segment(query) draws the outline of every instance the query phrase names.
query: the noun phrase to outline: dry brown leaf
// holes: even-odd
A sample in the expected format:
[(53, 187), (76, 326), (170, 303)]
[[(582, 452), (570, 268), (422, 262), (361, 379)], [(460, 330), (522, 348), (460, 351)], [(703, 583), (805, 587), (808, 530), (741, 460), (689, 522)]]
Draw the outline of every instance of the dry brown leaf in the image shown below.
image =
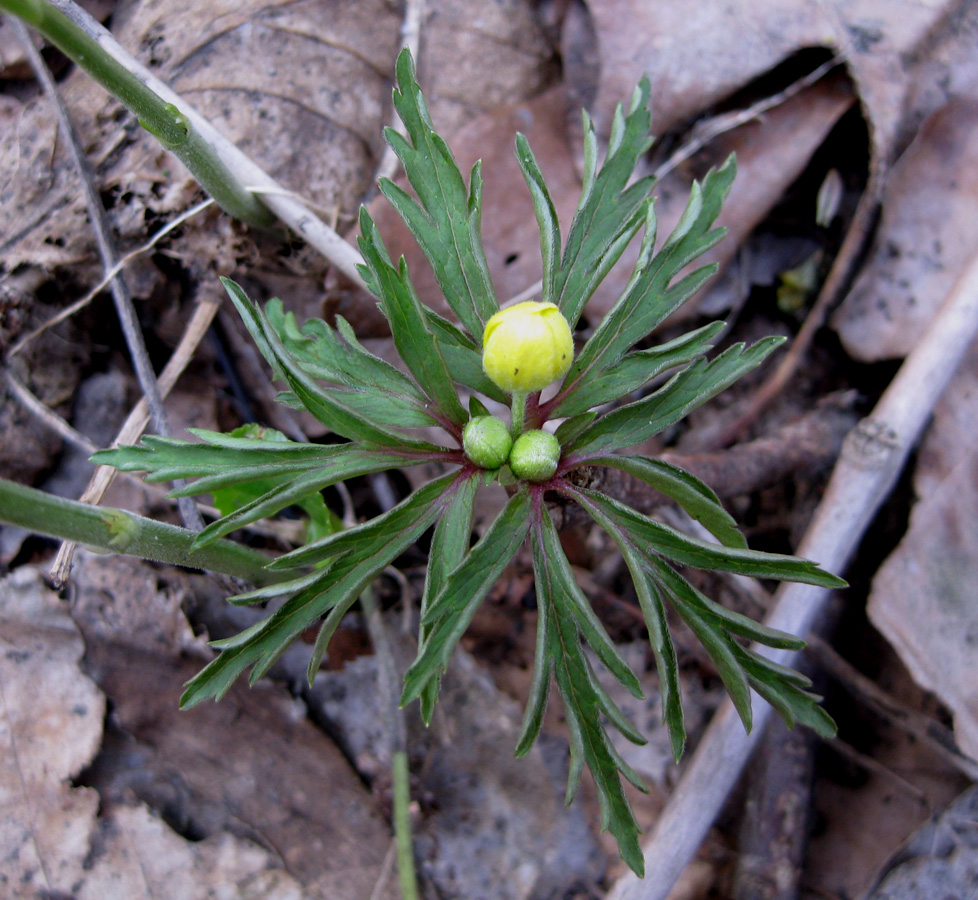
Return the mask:
[(182, 687), (211, 655), (191, 633), (180, 609), (184, 588), (159, 586), (154, 569), (136, 560), (84, 555), (73, 576), (76, 588), (72, 609), (88, 644), (87, 662), (113, 707), (113, 722), (119, 729), (93, 767), (91, 780), (99, 789), (104, 807), (111, 811), (138, 798), (161, 810), (191, 833), (219, 838), (223, 831), (245, 836), (273, 850), (282, 866), (314, 897), (326, 900), (363, 900), (376, 885), (391, 836), (371, 797), (333, 742), (314, 727), (286, 692), (265, 682), (250, 690), (240, 683), (219, 703), (207, 703), (185, 712), (178, 709)]
[(959, 99), (946, 105), (926, 121), (915, 141), (894, 166), (885, 194), (882, 219), (873, 255), (832, 321), (851, 357), (867, 362), (906, 356), (964, 268), (978, 250), (978, 171), (973, 163), (978, 157), (978, 101)]
[(871, 621), (892, 644), (918, 684), (934, 693), (954, 714), (956, 739), (965, 754), (978, 759), (978, 683), (974, 674), (978, 667), (978, 607), (976, 603), (975, 574), (978, 569), (978, 452), (973, 443), (978, 429), (978, 344), (974, 344), (969, 359), (951, 383), (936, 410), (934, 421), (920, 455), (914, 484), (919, 498), (912, 513), (907, 534), (874, 578), (868, 609)]
[(272, 854), (253, 843), (222, 833), (198, 842), (186, 841), (143, 806), (117, 808), (101, 822), (93, 840), (91, 863), (74, 889), (77, 900), (158, 900), (213, 900), (312, 900), (316, 896), (306, 891), (297, 881), (276, 865)]
[(56, 594), (47, 588), (36, 571), (23, 567), (0, 582), (0, 760), (0, 890), (13, 900), (35, 898), (44, 890), (59, 889), (67, 893), (78, 876), (88, 848), (88, 832), (99, 806), (95, 791), (71, 788), (70, 782), (92, 759), (100, 743), (105, 706), (103, 695), (77, 668), (85, 649), (80, 636)]
[[(115, 37), (283, 184), (322, 209), (350, 218), (368, 188), (383, 147), (382, 128), (391, 119), (390, 78), (400, 38), (402, 10), (385, 0), (300, 0), (194, 3), (184, 0), (145, 0), (122, 9), (112, 22)], [(428, 4), (420, 71), (434, 110), (454, 127), (491, 106), (534, 94), (553, 77), (552, 53), (525, 0), (510, 0), (478, 7), (447, 0)], [(10, 112), (16, 121), (0, 135), (0, 245), (8, 271), (22, 263), (50, 267), (82, 263), (91, 253), (91, 240), (73, 169), (55, 138), (56, 128), (47, 100), (40, 98)], [(113, 224), (122, 238), (143, 236), (147, 218), (173, 214), (171, 189), (188, 181), (187, 172), (85, 75), (75, 70), (61, 87), (85, 148), (96, 165), (102, 193), (114, 192)], [(206, 238), (213, 225), (190, 223)], [(207, 254), (209, 242), (193, 248)]]
[[(821, 2), (771, 0), (731, 3), (726, 0), (705, 0), (696, 4), (647, 3), (642, 0), (588, 0), (589, 22), (575, 33), (592, 33), (594, 47), (590, 54), (579, 51), (567, 58), (566, 77), (576, 96), (585, 99), (606, 134), (616, 102), (628, 94), (644, 72), (651, 78), (654, 103), (653, 131), (661, 134), (727, 97), (803, 49), (824, 48), (844, 55), (870, 121), (878, 154), (887, 160), (900, 136), (908, 97), (917, 90), (912, 79), (918, 52), (955, 37), (961, 28), (959, 3), (922, 0), (825, 0)], [(976, 72), (973, 63), (967, 77), (973, 82)], [(587, 61), (596, 54), (600, 62), (596, 67)]]
[[(106, 698), (78, 666), (85, 651), (81, 635), (57, 594), (46, 587), (37, 570), (23, 567), (0, 582), (0, 826), (0, 893), (10, 900), (35, 900), (39, 897), (74, 897), (83, 900), (124, 897), (128, 900), (149, 900), (163, 896), (177, 900), (205, 900), (219, 896), (231, 900), (313, 900), (321, 895), (306, 892), (282, 867), (276, 856), (251, 841), (222, 832), (198, 843), (185, 840), (143, 806), (113, 808), (108, 817), (99, 817), (101, 798), (93, 788), (73, 787), (70, 781), (92, 762), (102, 740)], [(141, 598), (133, 596), (132, 608), (139, 608)]]

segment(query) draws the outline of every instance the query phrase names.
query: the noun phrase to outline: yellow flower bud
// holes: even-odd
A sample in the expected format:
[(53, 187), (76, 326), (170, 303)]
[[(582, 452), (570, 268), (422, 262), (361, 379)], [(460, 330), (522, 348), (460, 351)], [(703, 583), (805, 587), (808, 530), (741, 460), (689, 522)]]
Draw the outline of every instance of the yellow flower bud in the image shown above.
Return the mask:
[(567, 373), (573, 361), (573, 340), (569, 324), (555, 304), (527, 301), (499, 311), (488, 320), (483, 337), (483, 365), (486, 373), (497, 386), (510, 393), (526, 393), (541, 390)]

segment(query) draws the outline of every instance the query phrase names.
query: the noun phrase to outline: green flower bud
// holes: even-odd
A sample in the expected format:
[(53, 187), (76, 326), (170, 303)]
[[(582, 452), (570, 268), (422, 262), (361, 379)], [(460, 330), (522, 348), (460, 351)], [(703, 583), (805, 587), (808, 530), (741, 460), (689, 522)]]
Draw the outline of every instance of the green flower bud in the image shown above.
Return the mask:
[(477, 466), (486, 469), (496, 469), (506, 462), (513, 444), (509, 429), (500, 419), (487, 415), (473, 417), (464, 427), (462, 433), (463, 449), (468, 459)]
[(554, 474), (557, 468), (561, 453), (560, 443), (554, 435), (542, 430), (530, 430), (517, 437), (510, 452), (509, 465), (513, 473), (518, 479), (533, 482), (543, 482), (549, 480)]
[(483, 337), (483, 365), (486, 373), (497, 386), (510, 393), (526, 393), (541, 390), (567, 373), (573, 361), (573, 340), (569, 324), (555, 304), (527, 301), (502, 310), (492, 316), (487, 323)]

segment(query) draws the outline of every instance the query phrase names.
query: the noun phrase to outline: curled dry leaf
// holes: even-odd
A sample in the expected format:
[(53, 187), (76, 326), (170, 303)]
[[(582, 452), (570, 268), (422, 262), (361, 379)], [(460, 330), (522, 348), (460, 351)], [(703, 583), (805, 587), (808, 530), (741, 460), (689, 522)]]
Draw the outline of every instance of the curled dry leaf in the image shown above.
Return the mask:
[(978, 250), (978, 171), (973, 163), (978, 156), (978, 100), (959, 99), (949, 103), (927, 119), (918, 136), (894, 166), (886, 190), (881, 224), (872, 257), (832, 321), (850, 356), (868, 362), (906, 356), (965, 267)]
[(974, 674), (978, 666), (978, 607), (975, 602), (974, 572), (978, 571), (978, 535), (973, 524), (978, 520), (978, 452), (973, 443), (978, 424), (978, 344), (971, 345), (970, 358), (955, 377), (935, 411), (934, 422), (922, 448), (915, 477), (915, 486), (919, 499), (912, 512), (907, 535), (876, 574), (867, 610), (873, 623), (893, 645), (919, 685), (933, 692), (954, 714), (956, 738), (964, 754), (978, 759), (978, 685)]
[[(802, 0), (761, 0), (749, 3), (731, 3), (726, 0), (704, 0), (693, 5), (674, 3), (648, 3), (643, 0), (589, 0), (586, 7), (591, 20), (587, 28), (577, 27), (575, 34), (593, 34), (593, 52), (569, 54), (566, 76), (576, 95), (587, 100), (600, 127), (607, 133), (615, 103), (630, 90), (644, 72), (650, 76), (655, 103), (652, 129), (659, 134), (694, 116), (805, 49), (824, 48), (844, 56), (871, 124), (877, 155), (887, 160), (899, 141), (909, 98), (921, 103), (933, 103), (933, 97), (925, 98), (914, 83), (919, 50), (952, 40), (962, 31), (960, 5), (949, 0), (832, 0), (815, 4)], [(932, 79), (946, 73), (939, 62), (928, 74)], [(969, 67), (973, 79), (975, 66), (973, 58)], [(597, 54), (599, 66), (588, 62)]]
[[(318, 0), (197, 3), (143, 1), (122, 8), (112, 23), (116, 38), (284, 185), (324, 210), (352, 218), (356, 205), (368, 189), (383, 147), (382, 128), (390, 119), (391, 72), (400, 37), (402, 10), (385, 0), (322, 3)], [(457, 125), (498, 102), (511, 102), (536, 92), (553, 76), (551, 52), (526, 0), (510, 0), (478, 7), (450, 2), (432, 5), (424, 26), (426, 44), (422, 68), (439, 121)], [(88, 258), (92, 241), (72, 169), (56, 137), (56, 127), (49, 103), (40, 97), (9, 112), (15, 124), (0, 133), (0, 245), (8, 271), (21, 263), (49, 267), (79, 264)], [(178, 213), (191, 198), (168, 189), (175, 179), (189, 180), (182, 168), (85, 74), (76, 71), (60, 86), (105, 195), (113, 195), (112, 221), (120, 237), (143, 238), (146, 220)], [(214, 224), (205, 224), (192, 251), (216, 253), (205, 242)], [(243, 252), (223, 246), (222, 253), (231, 267)]]

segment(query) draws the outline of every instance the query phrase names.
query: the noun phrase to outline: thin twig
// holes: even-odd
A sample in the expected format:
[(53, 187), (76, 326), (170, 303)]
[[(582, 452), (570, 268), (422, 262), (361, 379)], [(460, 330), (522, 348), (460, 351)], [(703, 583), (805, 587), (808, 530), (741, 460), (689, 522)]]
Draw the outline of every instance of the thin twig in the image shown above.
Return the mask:
[(18, 340), (9, 351), (8, 356), (18, 355), (30, 343), (46, 331), (75, 314), (86, 306), (111, 283), (114, 278), (134, 259), (148, 252), (170, 232), (214, 203), (210, 198), (185, 211), (151, 236), (147, 242), (121, 257), (103, 276), (101, 280), (82, 297)]
[[(828, 571), (843, 571), (880, 505), (887, 497), (930, 416), (934, 406), (978, 331), (978, 256), (971, 261), (872, 412), (850, 435), (813, 521), (798, 551), (801, 556), (818, 560)], [(757, 697), (752, 732), (747, 736), (730, 701), (724, 702), (708, 728), (643, 849), (646, 870), (655, 875), (643, 883), (631, 875), (619, 879), (608, 895), (609, 900), (664, 900), (705, 837), (760, 738), (772, 709)], [(806, 637), (825, 611), (829, 594), (825, 589), (793, 582), (779, 589), (767, 626)], [(794, 653), (759, 650), (780, 664), (792, 666)]]
[(60, 416), (55, 413), (30, 391), (27, 386), (7, 367), (3, 372), (8, 385), (13, 393), (23, 406), (66, 441), (72, 444), (84, 453), (91, 454), (99, 449), (89, 439), (74, 428)]
[[(185, 330), (180, 342), (164, 368), (157, 383), (161, 399), (167, 396), (192, 358), (195, 351), (210, 325), (219, 307), (217, 301), (204, 301), (199, 303)], [(149, 406), (144, 396), (132, 410), (113, 442), (112, 446), (132, 444), (141, 436), (149, 420)], [(115, 467), (102, 465), (97, 468), (85, 491), (79, 499), (83, 502), (98, 505), (118, 471)], [(75, 547), (72, 542), (65, 542), (61, 546), (52, 567), (51, 573), (56, 584), (64, 584), (68, 576)]]
[[(82, 183), (87, 209), (104, 269), (111, 270), (117, 265), (118, 256), (104, 207), (95, 188), (92, 172), (79, 144), (74, 128), (50, 71), (34, 45), (27, 27), (18, 18), (12, 18), (11, 24), (40, 83), (53, 107), (74, 164)], [(134, 307), (125, 281), (121, 273), (112, 278), (109, 286), (137, 378), (148, 404), (155, 429), (161, 436), (169, 436), (171, 431)], [(192, 498), (181, 498), (177, 505), (186, 528), (199, 531), (203, 529), (203, 520)]]
[(387, 896), (388, 885), (396, 856), (397, 844), (396, 837), (391, 840), (387, 851), (384, 857), (379, 875), (371, 892), (369, 900), (380, 900)]
[(657, 167), (653, 174), (656, 179), (660, 180), (698, 152), (711, 142), (722, 135), (761, 118), (772, 109), (785, 103), (803, 90), (819, 81), (830, 72), (842, 64), (843, 58), (837, 55), (821, 65), (807, 75), (794, 82), (782, 91), (758, 101), (747, 108), (716, 116), (698, 124), (694, 131), (693, 136), (675, 151), (664, 163)]
[(191, 121), (198, 132), (215, 148), (230, 171), (252, 191), (263, 191), (265, 205), (283, 222), (312, 246), (356, 284), (366, 288), (356, 267), (362, 260), (358, 251), (311, 211), (308, 206), (280, 185), (256, 163), (222, 134), (194, 108), (142, 65), (120, 45), (108, 31), (71, 0), (50, 0), (54, 5), (98, 42), (102, 50), (142, 80), (165, 101), (174, 105)]
[(878, 760), (858, 750), (846, 741), (839, 739), (835, 739), (826, 745), (837, 753), (858, 766), (892, 783), (930, 811), (930, 804), (927, 794), (921, 789), (917, 787), (891, 768)]

